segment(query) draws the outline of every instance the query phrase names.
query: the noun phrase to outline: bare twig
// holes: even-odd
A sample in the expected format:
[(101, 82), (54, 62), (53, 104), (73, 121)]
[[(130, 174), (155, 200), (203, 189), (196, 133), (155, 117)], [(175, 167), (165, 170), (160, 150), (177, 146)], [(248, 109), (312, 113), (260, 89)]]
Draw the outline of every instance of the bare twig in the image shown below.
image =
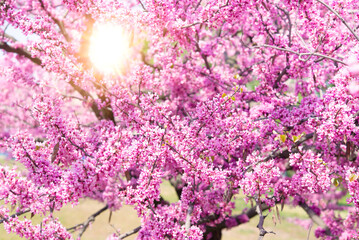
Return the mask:
[(310, 237), (310, 233), (313, 226), (313, 222), (312, 222), (309, 227), (308, 231), (307, 240), (309, 240)]
[(258, 46), (254, 46), (254, 48), (260, 48), (265, 47), (272, 48), (278, 50), (292, 53), (299, 56), (299, 60), (303, 61), (307, 61), (309, 59), (304, 59), (301, 57), (306, 56), (315, 56), (328, 59), (338, 63), (340, 63), (346, 66), (347, 64), (341, 60), (325, 55), (318, 53), (314, 52), (310, 53), (301, 53), (293, 51), (294, 50), (279, 47), (272, 45), (265, 44)]
[(59, 28), (62, 35), (65, 37), (66, 41), (70, 41), (71, 39), (66, 30), (64, 26), (63, 22), (54, 17), (46, 8), (43, 1), (42, 0), (38, 0), (40, 3), (41, 7), (46, 13), (55, 23)]
[(195, 166), (188, 160), (182, 156), (182, 154), (177, 151), (174, 147), (167, 143), (165, 143), (170, 149), (171, 150), (177, 154), (178, 154), (180, 158), (186, 162), (191, 165), (191, 167), (195, 168)]
[[(196, 25), (201, 24), (208, 22), (209, 18), (206, 19), (202, 21), (195, 22), (181, 27), (182, 29), (191, 27)], [(219, 7), (219, 8), (214, 14), (213, 13), (211, 17), (215, 14), (217, 14), (221, 8), (223, 8), (229, 5), (229, 0), (227, 0), (225, 4)]]
[(288, 20), (288, 39), (289, 43), (288, 44), (290, 48), (292, 44), (292, 42), (291, 44), (292, 40), (292, 23), (291, 21), (289, 12), (284, 9), (283, 9), (278, 6), (276, 6), (277, 8), (285, 14)]
[(64, 135), (64, 133), (62, 133), (62, 137), (69, 141), (71, 145), (72, 145), (82, 152), (85, 156), (92, 158), (94, 158), (94, 157), (86, 152), (84, 148), (79, 146), (76, 144), (69, 138)]
[[(19, 55), (28, 59), (34, 63), (41, 66), (42, 65), (42, 61), (38, 58), (32, 57), (30, 52), (22, 48), (15, 48), (11, 46), (6, 42), (4, 42), (0, 41), (0, 49), (2, 49), (10, 53), (15, 53)], [(79, 92), (84, 99), (94, 99), (89, 92), (86, 91), (79, 86), (75, 84), (74, 80), (70, 80), (69, 83), (77, 92)], [(105, 119), (106, 115), (107, 114), (102, 114), (102, 113), (98, 106), (96, 102), (92, 101), (91, 108), (94, 113), (99, 120)], [(11, 36), (6, 36), (6, 38), (12, 39)]]
[(275, 233), (271, 231), (269, 232), (268, 231), (264, 229), (264, 221), (266, 217), (266, 216), (263, 215), (262, 205), (259, 200), (259, 197), (257, 197), (255, 198), (256, 204), (257, 209), (256, 209), (260, 219), (259, 218), (259, 222), (257, 226), (257, 227), (259, 230), (260, 231), (258, 240), (262, 240), (267, 233), (272, 233), (275, 234)]
[[(261, 163), (266, 162), (272, 159), (279, 158), (288, 158), (290, 155), (290, 149), (292, 149), (291, 152), (295, 152), (293, 150), (306, 141), (313, 138), (315, 133), (314, 132), (312, 133), (307, 134), (298, 141), (294, 143), (291, 147), (291, 148), (286, 147), (282, 148), (280, 152), (277, 152), (277, 150), (272, 151), (271, 154), (264, 158), (263, 160), (256, 162), (256, 166), (257, 165)], [(253, 170), (253, 166), (251, 165), (250, 165), (246, 168), (246, 172), (251, 171)]]
[(96, 212), (90, 216), (88, 218), (85, 222), (78, 224), (72, 227), (67, 229), (67, 231), (71, 231), (74, 232), (80, 229), (82, 229), (81, 230), (77, 238), (77, 239), (81, 239), (81, 237), (87, 229), (91, 223), (95, 221), (95, 218), (103, 212), (107, 210), (108, 208), (107, 204), (106, 206)]
[[(226, 104), (231, 98), (232, 100), (232, 96), (233, 98), (238, 91), (239, 89), (238, 87), (231, 96), (230, 96), (221, 104), (209, 114), (209, 118), (212, 117), (215, 112), (221, 108), (222, 108), (222, 106)], [(200, 126), (198, 130), (197, 131), (196, 135), (197, 137), (204, 126), (205, 128), (206, 122), (203, 122)]]
[(141, 227), (142, 226), (139, 226), (134, 229), (119, 236), (119, 239), (123, 239), (136, 233), (139, 231), (140, 231)]
[(144, 5), (141, 0), (138, 0), (144, 11), (147, 12), (147, 10), (145, 6)]
[(9, 25), (5, 28), (5, 29), (3, 33), (2, 40), (3, 42), (4, 38), (6, 38), (14, 42), (17, 42), (17, 39), (12, 36), (9, 35), (5, 33), (6, 29)]
[(329, 228), (319, 216), (303, 201), (302, 200), (299, 204), (312, 220), (315, 223), (325, 230), (326, 235), (330, 236), (332, 235), (330, 230)]
[[(221, 221), (223, 222), (218, 223), (214, 226), (210, 225), (211, 226), (206, 225), (207, 230), (211, 231), (216, 230), (221, 230), (227, 228), (228, 228), (226, 224), (226, 220), (230, 219), (235, 220), (236, 224), (235, 226), (237, 226), (246, 223), (246, 221), (241, 221), (240, 219), (245, 216), (249, 219), (250, 219), (258, 215), (258, 214), (257, 210), (256, 212), (257, 206), (255, 206), (241, 213), (241, 214), (230, 216), (225, 220)], [(219, 218), (219, 215), (211, 215), (201, 219), (197, 222), (197, 225), (199, 225), (211, 222), (212, 223)], [(264, 203), (262, 203), (261, 206), (262, 211), (268, 210), (271, 207)], [(231, 227), (235, 227), (232, 224)]]

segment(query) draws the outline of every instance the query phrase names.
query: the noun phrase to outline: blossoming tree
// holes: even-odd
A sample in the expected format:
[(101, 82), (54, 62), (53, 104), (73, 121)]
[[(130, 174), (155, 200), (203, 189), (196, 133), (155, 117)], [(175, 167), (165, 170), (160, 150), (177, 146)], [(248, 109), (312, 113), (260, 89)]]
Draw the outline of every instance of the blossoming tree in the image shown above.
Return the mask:
[[(358, 54), (359, 0), (246, 1), (242, 0), (129, 0), (125, 1), (105, 0), (0, 0), (0, 7), (0, 69), (0, 147), (2, 152), (23, 165), (25, 170), (20, 171), (0, 166), (0, 222), (6, 229), (28, 239), (72, 239), (72, 230), (80, 238), (94, 218), (107, 209), (116, 211), (124, 204), (133, 205), (142, 224), (128, 233), (116, 232), (108, 239), (121, 239), (138, 232), (138, 239), (221, 239), (221, 230), (247, 223), (253, 216), (258, 216), (259, 240), (269, 232), (264, 228), (265, 210), (278, 211), (278, 206), (291, 205), (303, 208), (316, 225), (315, 236), (322, 239), (359, 239), (359, 172), (358, 147), (359, 143)], [(67, 230), (52, 213), (69, 203), (76, 204), (81, 198), (93, 198), (103, 203), (104, 208), (90, 216), (89, 221)], [(164, 181), (170, 182), (178, 196), (178, 202), (170, 203), (161, 196), (160, 185)], [(254, 207), (233, 215), (234, 200), (238, 195), (253, 203)], [(26, 213), (42, 216), (42, 224), (33, 225), (30, 220), (20, 216)], [(21, 32), (27, 38), (20, 40), (14, 29)], [(347, 210), (345, 217), (336, 214), (336, 210)], [(337, 203), (344, 198), (348, 204), (344, 206)]]

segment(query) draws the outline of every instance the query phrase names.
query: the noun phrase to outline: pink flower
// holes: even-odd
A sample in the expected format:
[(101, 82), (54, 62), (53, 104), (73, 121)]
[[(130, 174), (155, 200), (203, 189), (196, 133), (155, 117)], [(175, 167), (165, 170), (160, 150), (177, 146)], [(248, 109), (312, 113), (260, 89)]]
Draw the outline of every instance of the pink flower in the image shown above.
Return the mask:
[(243, 223), (245, 223), (249, 221), (249, 219), (248, 215), (244, 214), (242, 214), (238, 216), (237, 215), (236, 219), (238, 222), (242, 224)]
[(347, 62), (348, 64), (348, 71), (354, 76), (355, 76), (359, 75), (359, 62), (356, 56), (353, 55), (349, 57)]
[[(354, 96), (359, 96), (359, 84), (358, 82), (353, 80), (354, 81), (351, 81), (347, 88), (350, 94)], [(359, 67), (359, 64), (358, 65)]]
[(225, 222), (225, 223), (227, 227), (227, 228), (231, 228), (237, 226), (238, 225), (236, 219), (232, 218), (228, 218)]

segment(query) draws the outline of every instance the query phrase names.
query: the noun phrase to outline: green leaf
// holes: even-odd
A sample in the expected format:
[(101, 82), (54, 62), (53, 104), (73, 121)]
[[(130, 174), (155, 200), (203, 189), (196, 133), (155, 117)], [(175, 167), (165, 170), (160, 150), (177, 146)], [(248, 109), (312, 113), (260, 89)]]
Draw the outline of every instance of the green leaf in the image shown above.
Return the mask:
[(303, 135), (304, 137), (305, 133), (303, 133), (297, 136), (292, 135), (294, 136), (292, 136), (293, 142), (296, 142), (300, 140)]
[(172, 42), (171, 45), (172, 47), (176, 47), (178, 43), (178, 41), (174, 41), (176, 42)]
[(209, 156), (211, 157), (206, 157), (207, 162), (213, 162), (214, 160), (214, 156)]
[(222, 98), (224, 98), (228, 95), (225, 93), (224, 93), (222, 94)]
[(298, 98), (298, 104), (301, 104), (301, 102), (303, 98), (302, 94), (300, 93), (299, 92), (297, 96)]
[(248, 82), (246, 85), (247, 89), (252, 90), (250, 91), (254, 91), (256, 87), (257, 86), (261, 83), (257, 80), (253, 80), (255, 81)]
[(147, 50), (148, 52), (150, 42), (148, 40), (144, 40), (143, 44), (142, 51), (144, 54), (147, 54)]
[(340, 182), (338, 178), (334, 178), (331, 180), (334, 186), (338, 187), (340, 183)]
[(282, 140), (283, 144), (286, 140), (287, 136), (283, 134), (284, 135), (280, 135), (279, 138), (281, 142)]
[(358, 175), (354, 174), (350, 174), (349, 179), (350, 182), (352, 182), (358, 179)]
[(188, 53), (189, 52), (185, 49), (182, 49), (183, 53), (182, 51), (181, 57), (184, 58)]

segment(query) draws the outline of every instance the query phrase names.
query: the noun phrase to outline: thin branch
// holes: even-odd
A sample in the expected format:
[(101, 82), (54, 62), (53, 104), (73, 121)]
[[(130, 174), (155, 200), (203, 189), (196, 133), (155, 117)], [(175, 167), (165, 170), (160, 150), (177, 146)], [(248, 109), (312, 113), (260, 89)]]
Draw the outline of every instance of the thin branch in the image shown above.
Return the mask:
[(55, 23), (59, 28), (62, 35), (65, 37), (66, 41), (70, 41), (71, 40), (70, 37), (67, 32), (62, 21), (59, 20), (53, 16), (52, 15), (46, 8), (43, 1), (42, 0), (38, 0), (40, 3), (41, 7), (46, 13)]
[(292, 42), (291, 44), (292, 40), (292, 23), (290, 17), (289, 12), (284, 9), (283, 9), (278, 6), (276, 6), (277, 8), (285, 14), (288, 20), (288, 39), (289, 43), (288, 44), (290, 48), (292, 44)]
[(92, 101), (91, 108), (94, 113), (99, 120), (106, 119), (103, 115), (97, 104), (94, 100), (93, 96), (88, 92), (77, 85), (71, 80), (69, 83), (76, 91), (80, 93), (83, 98), (88, 99), (92, 99)]
[(3, 41), (5, 37), (6, 38), (14, 42), (17, 42), (17, 39), (16, 38), (5, 33), (6, 29), (5, 29), (3, 33), (2, 39)]
[(20, 216), (29, 212), (30, 212), (30, 209), (25, 209), (27, 210), (20, 211), (11, 215), (7, 218), (4, 218), (0, 219), (0, 224), (3, 224), (1, 223), (6, 222), (10, 219), (15, 217)]
[(338, 63), (340, 63), (346, 66), (348, 65), (344, 62), (340, 60), (329, 56), (314, 52), (310, 53), (301, 53), (293, 51), (294, 50), (279, 47), (272, 45), (264, 44), (262, 45), (253, 47), (256, 48), (260, 48), (265, 47), (272, 48), (278, 50), (292, 53), (299, 56), (299, 60), (303, 61), (307, 61), (309, 59), (302, 59), (303, 56), (317, 56), (319, 57), (328, 59)]
[(266, 234), (271, 233), (276, 234), (273, 232), (268, 232), (268, 231), (264, 229), (264, 221), (267, 216), (264, 216), (263, 213), (262, 205), (259, 201), (259, 197), (257, 197), (255, 198), (256, 204), (256, 209), (259, 216), (259, 222), (257, 226), (257, 227), (260, 231), (258, 240), (262, 240)]
[[(0, 42), (0, 49), (2, 49), (10, 53), (15, 53), (30, 60), (34, 63), (40, 66), (42, 65), (42, 61), (38, 58), (35, 58), (31, 56), (30, 52), (24, 49), (20, 48), (15, 48), (9, 45), (5, 42)], [(83, 98), (88, 99), (94, 99), (89, 92), (86, 91), (77, 85), (71, 80), (69, 83), (76, 91), (80, 93)], [(97, 104), (93, 101), (91, 105), (91, 108), (94, 113), (99, 120), (105, 119), (105, 117), (101, 112)], [(6, 35), (6, 37), (11, 39), (11, 36), (7, 37)]]
[(21, 48), (16, 48), (12, 47), (5, 42), (0, 42), (0, 49), (2, 49), (6, 51), (7, 52), (11, 53), (15, 53), (19, 55), (29, 59), (30, 60), (34, 63), (38, 65), (41, 65), (41, 60), (39, 58), (35, 58), (31, 56), (31, 54), (27, 51)]
[(197, 21), (199, 22), (195, 22), (191, 24), (181, 27), (182, 29), (187, 28), (200, 24), (204, 23), (208, 21), (208, 19), (207, 19), (202, 22)]
[[(38, 168), (38, 166), (31, 156), (30, 155), (26, 149), (23, 145), (23, 144), (19, 142), (21, 145), (21, 146), (25, 152), (26, 157), (30, 160), (35, 167)], [(34, 171), (35, 173), (35, 170), (33, 166), (32, 166)]]
[[(206, 232), (212, 232), (222, 230), (228, 228), (227, 224), (226, 226), (226, 222), (230, 219), (235, 220), (235, 225), (231, 224), (231, 228), (248, 222), (242, 219), (247, 219), (249, 220), (253, 218), (258, 215), (257, 209), (257, 205), (253, 207), (240, 214), (232, 216), (230, 216), (224, 220), (219, 223), (218, 222), (215, 226), (209, 225), (206, 226)], [(206, 217), (199, 220), (196, 225), (200, 225), (202, 224), (209, 223), (213, 224), (213, 222), (219, 218), (219, 215), (211, 215)], [(261, 207), (262, 211), (268, 210), (271, 207), (264, 203), (261, 203)]]
[[(260, 162), (265, 162), (278, 157), (284, 158), (288, 158), (286, 157), (289, 156), (289, 151), (287, 147), (284, 147), (281, 152), (277, 153), (272, 153), (272, 154), (268, 156), (262, 161)], [(312, 133), (307, 134), (298, 141), (294, 143), (291, 147), (291, 149), (297, 148), (300, 145), (306, 141), (312, 138), (313, 138), (314, 134), (314, 132)]]
[(139, 231), (140, 231), (141, 227), (142, 226), (139, 226), (134, 229), (121, 235), (117, 238), (122, 239), (123, 239), (136, 233)]
[(103, 212), (107, 210), (108, 208), (107, 204), (106, 206), (96, 212), (90, 216), (88, 218), (85, 222), (82, 223), (67, 229), (67, 231), (71, 231), (74, 232), (80, 229), (82, 229), (81, 230), (77, 238), (77, 239), (81, 239), (81, 237), (87, 229), (91, 223), (95, 221), (95, 218)]
[(199, 0), (199, 1), (196, 6), (194, 11), (196, 11), (201, 4), (202, 2), (202, 0)]
[(324, 2), (320, 0), (317, 0), (317, 2), (321, 3), (323, 5), (329, 10), (336, 15), (349, 30), (354, 36), (359, 42), (359, 37), (354, 31), (348, 24), (338, 13), (339, 12), (337, 12), (327, 4)]
[(332, 236), (331, 232), (329, 228), (319, 216), (303, 201), (302, 200), (299, 204), (299, 206), (303, 208), (308, 215), (312, 220), (315, 223), (325, 230), (326, 235), (331, 236)]
[(188, 160), (182, 156), (183, 155), (179, 153), (174, 147), (167, 143), (165, 143), (170, 149), (171, 150), (177, 154), (178, 154), (180, 158), (186, 162), (191, 165), (191, 167), (195, 168), (195, 166)]
[[(277, 152), (277, 150), (273, 151), (270, 155), (266, 157), (262, 160), (257, 162), (256, 165), (260, 164), (261, 163), (266, 162), (272, 159), (279, 158), (288, 158), (290, 154), (289, 149), (288, 147), (283, 147), (280, 152)], [(306, 141), (313, 138), (314, 136), (314, 132), (312, 133), (307, 134), (298, 141), (293, 144), (290, 149), (292, 149), (291, 151), (292, 153), (296, 151), (293, 150)], [(246, 172), (251, 171), (253, 170), (253, 166), (249, 165), (246, 170)]]
[(197, 50), (200, 54), (205, 63), (205, 65), (209, 72), (212, 73), (211, 67), (208, 61), (208, 59), (206, 55), (202, 53), (202, 50), (201, 50), (198, 42), (196, 42), (196, 46)]
[[(189, 24), (181, 27), (181, 29), (187, 28), (200, 24), (204, 24), (202, 23), (209, 22), (207, 21), (211, 18), (208, 18), (202, 21), (202, 22), (200, 21)], [(219, 7), (219, 8), (214, 14), (213, 13), (211, 17), (215, 14), (217, 14), (221, 8), (223, 8), (229, 5), (229, 0), (227, 0), (225, 4)]]
[(148, 12), (146, 8), (142, 2), (141, 0), (138, 0), (140, 4), (145, 12)]
[(309, 227), (308, 231), (307, 240), (309, 240), (312, 227), (313, 227), (313, 222), (312, 222)]
[[(208, 118), (212, 117), (215, 112), (216, 112), (231, 99), (232, 99), (232, 96), (233, 98), (238, 91), (239, 89), (238, 87), (231, 96), (230, 96), (222, 103), (215, 109), (210, 113)], [(199, 134), (203, 127), (205, 127), (206, 123), (207, 122), (203, 122), (200, 126), (198, 130), (197, 131), (196, 136), (197, 138)]]
[[(36, 127), (37, 126), (25, 120), (20, 118), (20, 117), (15, 114), (10, 112), (6, 109), (4, 109), (0, 111), (0, 113), (3, 113), (16, 119), (33, 128), (34, 128)], [(3, 105), (3, 106), (7, 107), (11, 108), (8, 106)]]

